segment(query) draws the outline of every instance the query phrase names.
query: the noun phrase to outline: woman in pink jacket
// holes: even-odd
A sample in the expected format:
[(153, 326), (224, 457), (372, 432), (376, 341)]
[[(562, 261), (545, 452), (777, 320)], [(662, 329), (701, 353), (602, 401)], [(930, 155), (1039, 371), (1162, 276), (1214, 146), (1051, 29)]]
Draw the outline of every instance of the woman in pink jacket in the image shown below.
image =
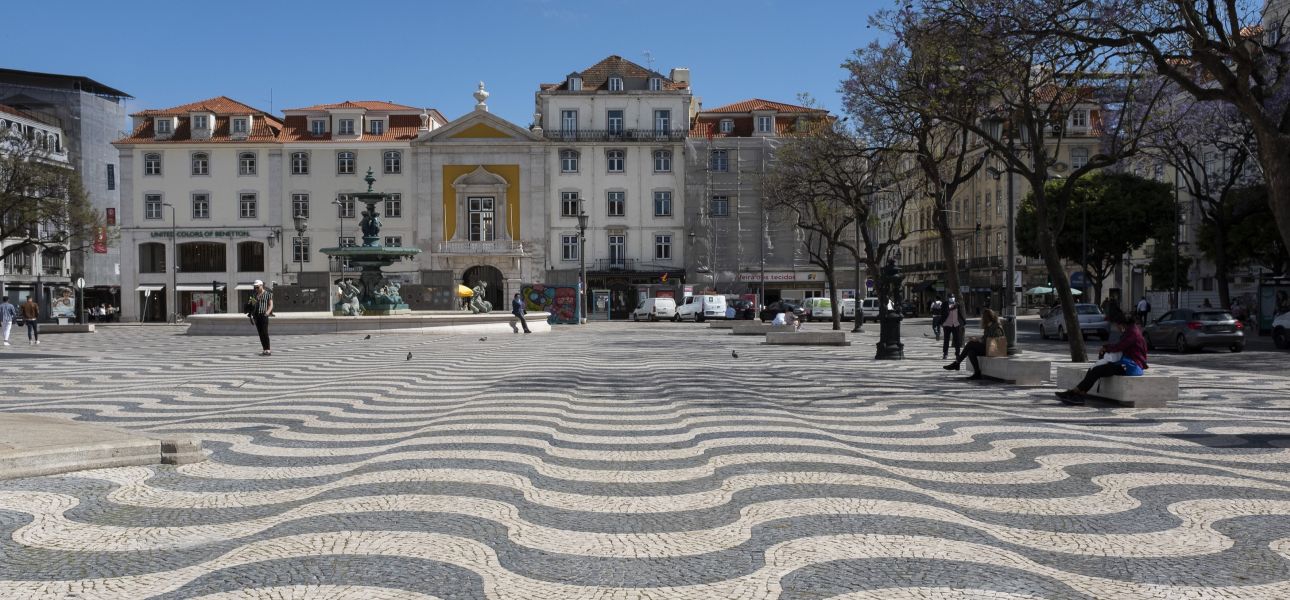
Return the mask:
[(1120, 333), (1120, 338), (1116, 343), (1103, 345), (1101, 349), (1102, 353), (1113, 352), (1121, 353), (1121, 358), (1117, 361), (1096, 365), (1089, 370), (1084, 378), (1076, 387), (1066, 391), (1057, 392), (1057, 396), (1061, 401), (1071, 404), (1084, 404), (1084, 397), (1087, 393), (1100, 378), (1111, 376), (1140, 376), (1148, 368), (1146, 344), (1141, 331), (1131, 316), (1122, 313), (1112, 316), (1113, 324)]

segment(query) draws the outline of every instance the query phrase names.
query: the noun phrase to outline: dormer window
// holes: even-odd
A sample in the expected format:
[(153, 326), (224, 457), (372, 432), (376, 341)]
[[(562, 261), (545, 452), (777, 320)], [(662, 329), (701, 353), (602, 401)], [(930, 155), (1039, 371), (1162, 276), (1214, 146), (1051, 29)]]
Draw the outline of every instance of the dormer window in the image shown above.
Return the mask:
[(338, 124), (339, 135), (355, 135), (354, 123), (354, 119), (339, 119)]
[(237, 117), (232, 119), (231, 132), (234, 134), (245, 135), (249, 132), (248, 119), (245, 117)]
[(729, 133), (733, 132), (733, 119), (721, 119), (719, 126), (719, 131), (722, 133)]
[(373, 135), (382, 135), (385, 130), (385, 124), (384, 120), (372, 120), (369, 125), (370, 133)]
[(206, 115), (197, 115), (192, 118), (193, 129), (198, 130), (205, 130), (210, 128), (209, 121), (209, 117)]
[(568, 80), (568, 89), (571, 91), (582, 91), (582, 81), (581, 77), (571, 76)]
[(310, 121), (310, 132), (312, 135), (319, 136), (324, 135), (326, 127), (325, 120), (319, 119), (315, 119)]
[(608, 90), (612, 92), (619, 92), (623, 91), (624, 87), (623, 79), (618, 76), (611, 76), (608, 81)]
[(1078, 109), (1072, 111), (1070, 121), (1072, 127), (1081, 128), (1088, 126), (1088, 114), (1086, 110)]
[(172, 131), (171, 121), (167, 118), (165, 119), (157, 119), (155, 122), (156, 133), (162, 135), (169, 135)]
[(757, 117), (756, 121), (757, 125), (757, 131), (760, 133), (768, 133), (773, 130), (774, 118), (773, 116), (763, 115)]
[(662, 91), (662, 82), (661, 78), (655, 77), (651, 77), (648, 81), (648, 87), (649, 91)]

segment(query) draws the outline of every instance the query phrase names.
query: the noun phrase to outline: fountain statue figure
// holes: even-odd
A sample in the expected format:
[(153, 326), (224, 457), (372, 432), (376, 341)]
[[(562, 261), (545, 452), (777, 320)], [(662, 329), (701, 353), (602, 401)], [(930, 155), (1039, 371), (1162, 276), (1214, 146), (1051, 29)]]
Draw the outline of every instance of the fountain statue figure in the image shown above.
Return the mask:
[(474, 293), (471, 299), (469, 307), (472, 313), (487, 313), (492, 311), (492, 303), (484, 299), (487, 283), (485, 282), (479, 282), (471, 289)]
[(412, 312), (399, 293), (400, 285), (384, 276), (382, 269), (400, 260), (421, 253), (420, 248), (386, 247), (381, 244), (380, 232), (382, 225), (376, 204), (388, 201), (388, 195), (374, 192), (373, 187), (376, 180), (370, 167), (364, 180), (368, 185), (367, 192), (350, 194), (350, 198), (366, 205), (360, 225), (363, 236), (362, 246), (352, 246), (325, 248), (320, 250), (326, 255), (348, 260), (353, 265), (362, 269), (357, 284), (350, 278), (338, 283), (337, 301), (333, 306), (333, 315), (362, 316), (405, 314)]

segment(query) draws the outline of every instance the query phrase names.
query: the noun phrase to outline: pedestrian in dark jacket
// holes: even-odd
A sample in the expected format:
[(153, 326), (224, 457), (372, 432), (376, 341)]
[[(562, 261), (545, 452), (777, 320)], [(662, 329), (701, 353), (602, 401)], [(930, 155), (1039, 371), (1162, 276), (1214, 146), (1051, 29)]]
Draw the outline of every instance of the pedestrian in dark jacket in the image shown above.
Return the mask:
[[(516, 317), (518, 324), (522, 326), (525, 334), (532, 333), (529, 329), (525, 318), (526, 310), (520, 293), (515, 293), (512, 302), (512, 314)], [(516, 326), (517, 322), (513, 319), (511, 325), (515, 333), (519, 333), (519, 329)]]
[(1121, 358), (1117, 361), (1100, 364), (1090, 368), (1083, 380), (1075, 388), (1057, 393), (1058, 398), (1069, 404), (1084, 404), (1084, 397), (1100, 378), (1111, 376), (1141, 376), (1148, 367), (1146, 343), (1140, 329), (1131, 316), (1121, 313), (1113, 324), (1122, 334), (1116, 343), (1103, 345), (1101, 349), (1102, 353), (1116, 352), (1121, 353)]
[(962, 348), (964, 327), (966, 323), (966, 314), (961, 304), (957, 303), (956, 297), (951, 295), (941, 308), (941, 325), (943, 332), (943, 360), (948, 360), (950, 344), (954, 347), (956, 357)]
[(271, 356), (270, 340), (268, 330), (269, 317), (273, 314), (273, 294), (265, 288), (262, 280), (255, 280), (253, 284), (254, 290), (252, 296), (248, 299), (247, 314), (256, 328), (262, 347), (261, 356)]

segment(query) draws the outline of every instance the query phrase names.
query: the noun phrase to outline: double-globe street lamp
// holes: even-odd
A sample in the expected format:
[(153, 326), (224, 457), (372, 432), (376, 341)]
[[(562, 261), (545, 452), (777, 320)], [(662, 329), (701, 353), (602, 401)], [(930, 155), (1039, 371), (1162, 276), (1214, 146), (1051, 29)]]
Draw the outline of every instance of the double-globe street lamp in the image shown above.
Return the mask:
[[(991, 167), (986, 170), (997, 182), (1006, 172), (1007, 176), (1007, 261), (1005, 286), (1008, 292), (1004, 296), (1004, 328), (1007, 341), (1007, 355), (1021, 354), (1016, 341), (1016, 299), (1017, 293), (1015, 231), (1015, 202), (1013, 168), (1006, 166), (1003, 171)], [(994, 117), (982, 121), (982, 125), (993, 138), (998, 140), (1003, 134), (1006, 123), (1003, 118)], [(1007, 151), (1010, 157), (1015, 154), (1015, 143), (1012, 128), (1007, 128)]]
[(297, 214), (294, 218), (295, 229), (297, 233), (296, 241), (293, 245), (293, 252), (296, 256), (298, 264), (298, 274), (295, 285), (300, 286), (300, 277), (303, 272), (303, 263), (306, 251), (304, 234), (307, 230), (308, 225), (307, 218)]

